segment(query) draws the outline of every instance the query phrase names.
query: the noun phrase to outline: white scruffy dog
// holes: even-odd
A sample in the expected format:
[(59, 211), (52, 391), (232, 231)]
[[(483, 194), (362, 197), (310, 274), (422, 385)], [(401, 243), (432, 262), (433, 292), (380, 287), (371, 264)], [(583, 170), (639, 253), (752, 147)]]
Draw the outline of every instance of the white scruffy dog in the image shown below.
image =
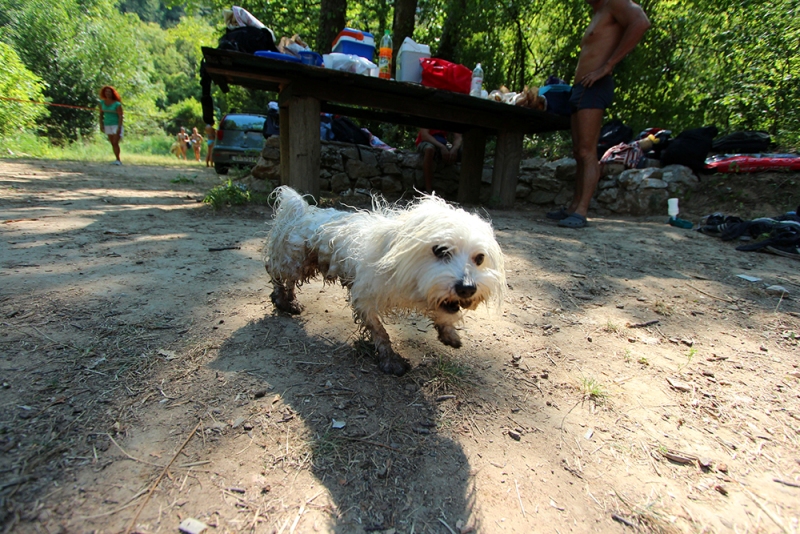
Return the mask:
[(310, 206), (303, 197), (291, 188), (284, 186), (274, 191), (275, 219), (265, 250), (265, 265), (274, 286), (271, 298), (277, 309), (297, 315), (303, 308), (294, 295), (296, 288), (321, 273), (325, 282), (339, 281), (348, 288), (355, 319), (371, 336), (377, 352), (379, 367), (385, 373), (402, 375), (410, 368), (409, 363), (395, 352), (381, 320), (386, 315), (414, 311), (424, 314), (432, 320), (442, 343), (457, 348), (462, 344), (454, 325), (461, 319), (461, 309), (474, 310), (482, 301), (500, 308), (506, 286), (503, 256), (490, 223), (434, 196), (425, 196), (405, 208), (387, 205), (382, 199), (373, 198), (373, 211), (347, 212)]

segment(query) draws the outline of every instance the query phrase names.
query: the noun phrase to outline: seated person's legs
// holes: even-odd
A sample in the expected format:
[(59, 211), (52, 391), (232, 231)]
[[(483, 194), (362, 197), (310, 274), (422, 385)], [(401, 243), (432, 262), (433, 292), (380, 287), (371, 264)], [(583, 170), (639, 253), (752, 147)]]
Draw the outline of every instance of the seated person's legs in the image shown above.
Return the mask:
[(430, 143), (424, 142), (417, 148), (423, 153), (423, 173), (425, 185), (425, 190), (428, 194), (432, 192), (432, 186), (435, 163), (435, 157), (437, 150), (435, 146)]

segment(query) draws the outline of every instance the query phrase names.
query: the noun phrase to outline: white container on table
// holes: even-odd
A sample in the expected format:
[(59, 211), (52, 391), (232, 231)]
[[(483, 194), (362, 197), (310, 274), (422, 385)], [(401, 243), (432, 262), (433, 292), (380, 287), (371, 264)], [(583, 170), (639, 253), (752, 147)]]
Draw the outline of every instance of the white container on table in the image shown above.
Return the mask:
[(411, 38), (406, 37), (399, 49), (397, 57), (396, 80), (406, 82), (421, 83), (422, 77), (422, 70), (419, 59), (431, 57), (430, 46), (416, 43)]

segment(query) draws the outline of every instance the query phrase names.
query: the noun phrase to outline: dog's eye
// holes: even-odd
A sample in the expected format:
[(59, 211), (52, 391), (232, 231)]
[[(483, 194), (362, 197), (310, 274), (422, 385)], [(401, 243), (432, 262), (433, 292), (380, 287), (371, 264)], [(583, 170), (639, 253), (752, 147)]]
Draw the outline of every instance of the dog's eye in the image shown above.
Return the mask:
[(448, 248), (440, 245), (436, 245), (431, 248), (435, 256), (440, 259), (446, 259), (450, 258), (451, 254)]
[(474, 263), (478, 266), (479, 266), (483, 263), (485, 258), (484, 254), (480, 253), (476, 255), (474, 259)]

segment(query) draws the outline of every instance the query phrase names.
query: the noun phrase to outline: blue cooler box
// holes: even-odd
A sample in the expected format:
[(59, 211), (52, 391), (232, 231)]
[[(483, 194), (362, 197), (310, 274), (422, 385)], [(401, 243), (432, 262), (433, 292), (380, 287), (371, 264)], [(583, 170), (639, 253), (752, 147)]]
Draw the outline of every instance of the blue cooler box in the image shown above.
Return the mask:
[(367, 59), (373, 62), (375, 54), (375, 45), (374, 36), (370, 33), (345, 27), (338, 35), (334, 41), (332, 52), (336, 53), (353, 54)]
[(257, 51), (253, 54), (258, 57), (262, 57), (272, 59), (297, 63), (301, 63), (301, 59), (293, 55), (270, 51)]

